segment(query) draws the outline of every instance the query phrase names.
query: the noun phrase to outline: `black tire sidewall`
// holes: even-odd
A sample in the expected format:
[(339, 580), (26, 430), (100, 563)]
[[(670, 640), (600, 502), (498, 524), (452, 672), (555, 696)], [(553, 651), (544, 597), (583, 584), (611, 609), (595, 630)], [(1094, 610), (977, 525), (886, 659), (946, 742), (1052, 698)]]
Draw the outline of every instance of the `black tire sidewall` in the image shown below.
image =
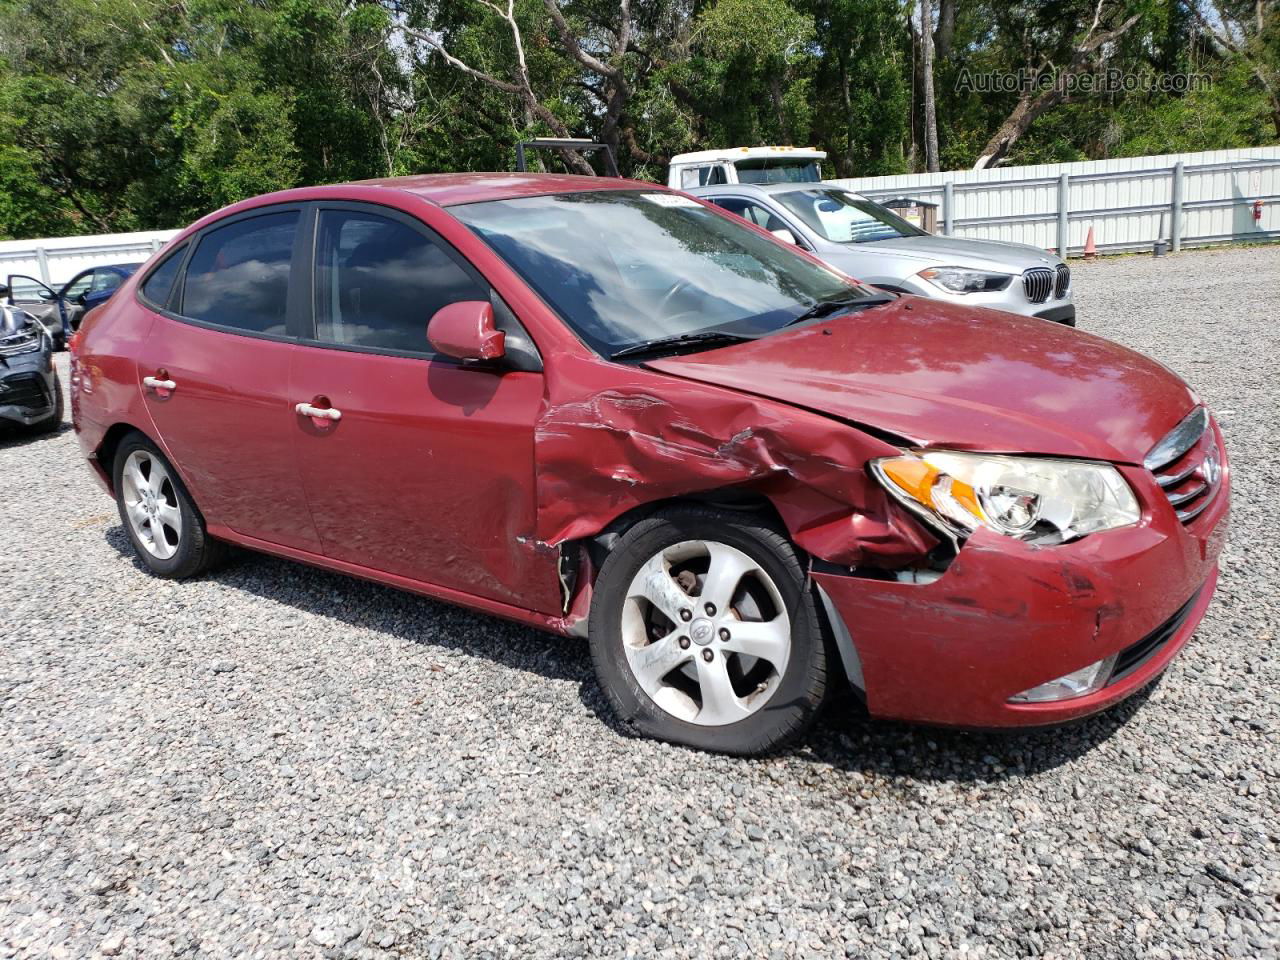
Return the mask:
[[(154, 444), (143, 435), (136, 433), (125, 438), (117, 449), (113, 466), (112, 475), (118, 510), (124, 530), (141, 562), (153, 573), (165, 578), (180, 579), (197, 574), (204, 567), (206, 540), (203, 519), (195, 509), (194, 503), (175, 468)], [(165, 559), (159, 558), (150, 553), (135, 534), (124, 504), (122, 478), (124, 466), (130, 454), (141, 449), (164, 464), (174, 488), (183, 526), (177, 551), (172, 557)]]
[[(827, 652), (820, 620), (796, 553), (782, 535), (749, 515), (739, 518), (730, 513), (692, 508), (668, 511), (638, 523), (624, 535), (605, 562), (594, 586), (589, 626), (590, 645), (597, 676), (621, 724), (630, 731), (706, 750), (742, 755), (765, 753), (805, 730), (827, 697)], [(661, 550), (683, 540), (717, 541), (739, 549), (753, 558), (775, 582), (784, 600), (791, 623), (791, 649), (786, 671), (767, 704), (743, 720), (723, 726), (700, 725), (677, 719), (658, 706), (641, 688), (627, 662), (621, 631), (621, 617), (627, 589), (641, 566)]]

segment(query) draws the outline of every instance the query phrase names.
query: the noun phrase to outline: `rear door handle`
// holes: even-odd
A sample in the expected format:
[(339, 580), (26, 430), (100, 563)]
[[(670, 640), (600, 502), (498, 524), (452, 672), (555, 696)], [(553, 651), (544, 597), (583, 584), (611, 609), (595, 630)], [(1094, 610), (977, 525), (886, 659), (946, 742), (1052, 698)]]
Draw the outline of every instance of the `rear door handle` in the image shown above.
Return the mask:
[(342, 415), (340, 410), (331, 407), (321, 408), (305, 402), (296, 404), (295, 409), (296, 413), (318, 419), (325, 419), (335, 421), (340, 420)]
[(153, 376), (144, 376), (142, 382), (144, 386), (153, 390), (170, 392), (176, 389), (177, 383), (170, 379), (164, 379)]

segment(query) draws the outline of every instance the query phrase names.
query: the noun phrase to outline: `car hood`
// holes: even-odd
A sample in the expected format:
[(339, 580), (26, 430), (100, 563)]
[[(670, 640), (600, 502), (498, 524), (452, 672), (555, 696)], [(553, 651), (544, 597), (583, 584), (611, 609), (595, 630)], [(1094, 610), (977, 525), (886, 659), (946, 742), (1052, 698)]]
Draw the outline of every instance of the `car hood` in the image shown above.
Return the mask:
[(755, 341), (697, 354), (650, 361), (649, 369), (765, 397), (894, 434), (914, 444), (996, 452), (1031, 453), (1136, 463), (1200, 401), (1179, 377), (1155, 361), (1103, 338), (1043, 320), (904, 296), (888, 304), (787, 330)]
[(1031, 267), (1054, 267), (1061, 262), (1059, 258), (1037, 247), (1024, 244), (928, 235), (895, 238), (857, 244), (839, 244), (837, 249), (851, 253), (880, 255), (914, 259), (935, 264), (1000, 270), (1004, 272), (1020, 273)]

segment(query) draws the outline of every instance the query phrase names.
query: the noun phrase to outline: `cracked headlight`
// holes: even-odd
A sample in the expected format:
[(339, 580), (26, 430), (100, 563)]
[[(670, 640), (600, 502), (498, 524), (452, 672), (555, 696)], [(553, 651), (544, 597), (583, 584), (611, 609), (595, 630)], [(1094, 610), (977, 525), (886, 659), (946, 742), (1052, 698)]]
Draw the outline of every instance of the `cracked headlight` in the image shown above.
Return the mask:
[(1008, 286), (1013, 276), (1009, 274), (975, 270), (953, 266), (945, 266), (920, 270), (917, 275), (939, 287), (953, 293), (962, 294), (1003, 290)]
[(44, 332), (43, 327), (36, 323), (14, 334), (4, 335), (0, 332), (0, 356), (15, 356), (34, 352), (44, 348)]
[(1090, 461), (976, 454), (942, 451), (920, 451), (872, 461), (872, 472), (891, 495), (950, 536), (961, 539), (980, 527), (1032, 543), (1049, 544), (1063, 543), (1089, 534), (1137, 523), (1141, 514), (1134, 494), (1119, 472), (1109, 464)]

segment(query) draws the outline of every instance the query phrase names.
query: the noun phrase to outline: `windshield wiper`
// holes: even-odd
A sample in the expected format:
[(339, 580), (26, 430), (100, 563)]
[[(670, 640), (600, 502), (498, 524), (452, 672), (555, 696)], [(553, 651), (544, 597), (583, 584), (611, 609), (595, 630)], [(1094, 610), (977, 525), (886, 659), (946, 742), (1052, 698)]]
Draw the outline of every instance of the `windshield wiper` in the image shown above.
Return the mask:
[(628, 346), (610, 354), (610, 360), (672, 349), (677, 349), (687, 345), (708, 346), (713, 344), (726, 345), (754, 340), (755, 336), (724, 331), (708, 330), (657, 338)]
[(784, 326), (793, 326), (811, 320), (828, 316), (841, 310), (851, 310), (867, 308), (882, 305), (890, 302), (895, 298), (887, 295), (872, 296), (844, 297), (821, 300), (786, 324)]

